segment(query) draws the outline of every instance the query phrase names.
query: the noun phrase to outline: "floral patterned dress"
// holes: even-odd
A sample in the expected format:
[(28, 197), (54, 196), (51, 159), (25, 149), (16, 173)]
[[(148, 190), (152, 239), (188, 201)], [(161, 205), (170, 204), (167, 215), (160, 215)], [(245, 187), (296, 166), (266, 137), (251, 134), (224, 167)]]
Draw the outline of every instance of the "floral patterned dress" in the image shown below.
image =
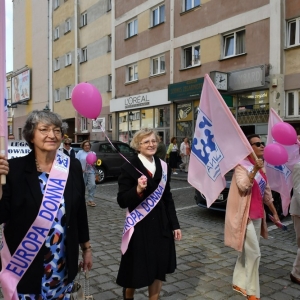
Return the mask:
[[(62, 299), (66, 300), (70, 299), (70, 294), (74, 283), (67, 284), (67, 280), (66, 255), (66, 248), (65, 244), (66, 236), (66, 225), (65, 204), (64, 202), (60, 205), (57, 216), (54, 220), (51, 228), (45, 242), (45, 247), (46, 249), (44, 259), (44, 275), (42, 279), (42, 295), (28, 294), (18, 294), (20, 300), (44, 300), (49, 299), (54, 300)], [(44, 172), (39, 174), (39, 180), (42, 193), (44, 193), (49, 174)]]

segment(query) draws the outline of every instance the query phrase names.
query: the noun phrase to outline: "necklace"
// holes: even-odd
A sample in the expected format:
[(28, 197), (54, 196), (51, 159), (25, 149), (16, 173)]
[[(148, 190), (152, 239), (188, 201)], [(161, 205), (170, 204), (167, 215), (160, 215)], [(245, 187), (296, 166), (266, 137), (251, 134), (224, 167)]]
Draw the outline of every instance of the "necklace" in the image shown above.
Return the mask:
[(35, 159), (36, 167), (38, 171), (42, 173), (43, 172), (40, 166), (39, 165), (38, 161)]

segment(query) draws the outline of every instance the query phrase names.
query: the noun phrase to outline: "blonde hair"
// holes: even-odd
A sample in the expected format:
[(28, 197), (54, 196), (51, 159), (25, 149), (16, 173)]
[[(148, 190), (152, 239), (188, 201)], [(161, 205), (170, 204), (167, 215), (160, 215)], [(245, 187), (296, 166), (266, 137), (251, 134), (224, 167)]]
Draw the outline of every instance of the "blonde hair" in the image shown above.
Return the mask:
[(66, 138), (62, 141), (65, 143), (72, 143), (72, 139), (67, 137), (68, 138)]
[(153, 134), (155, 135), (155, 138), (158, 143), (160, 141), (157, 133), (154, 129), (148, 128), (143, 128), (141, 129), (135, 133), (130, 143), (130, 146), (134, 149), (139, 151), (140, 143), (144, 138), (149, 136)]

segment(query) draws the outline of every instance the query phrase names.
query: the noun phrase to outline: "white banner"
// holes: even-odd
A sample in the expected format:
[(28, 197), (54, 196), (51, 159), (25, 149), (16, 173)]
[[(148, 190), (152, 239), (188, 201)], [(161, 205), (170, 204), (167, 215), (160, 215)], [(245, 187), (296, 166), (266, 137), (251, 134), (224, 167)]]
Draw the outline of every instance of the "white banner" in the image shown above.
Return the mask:
[(29, 147), (27, 142), (23, 140), (8, 140), (8, 152), (7, 150), (8, 155), (8, 159), (12, 159), (12, 158), (24, 156), (28, 154), (31, 150)]

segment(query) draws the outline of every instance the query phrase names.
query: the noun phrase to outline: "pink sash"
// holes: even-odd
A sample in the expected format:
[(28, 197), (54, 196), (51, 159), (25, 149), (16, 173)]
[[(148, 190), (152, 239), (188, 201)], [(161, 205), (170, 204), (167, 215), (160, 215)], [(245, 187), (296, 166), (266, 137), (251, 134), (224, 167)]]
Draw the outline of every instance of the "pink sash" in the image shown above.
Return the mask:
[[(264, 195), (265, 190), (267, 182), (266, 181), (261, 175), (259, 171), (258, 171), (255, 176), (254, 178), (256, 181), (258, 185), (261, 196), (263, 197)], [(244, 160), (239, 164), (241, 165), (248, 170), (248, 172), (252, 171), (254, 167), (252, 163), (248, 160)]]
[(22, 277), (25, 273), (40, 250), (47, 236), (59, 209), (60, 204), (63, 200), (63, 195), (69, 171), (69, 166), (70, 164), (69, 157), (60, 151), (57, 151), (55, 160), (51, 169), (38, 215), (12, 257), (5, 240), (4, 232), (2, 233), (3, 237), (3, 249), (1, 250), (2, 270), (0, 273), (0, 281), (2, 288), (3, 295), (5, 300), (18, 300), (17, 286)]
[(160, 182), (156, 190), (150, 195), (130, 213), (127, 208), (122, 238), (121, 249), (122, 254), (124, 255), (128, 248), (129, 243), (131, 238), (134, 231), (134, 226), (144, 218), (155, 207), (160, 200), (165, 188), (167, 180), (167, 165), (164, 161), (160, 160), (162, 167), (162, 177)]

